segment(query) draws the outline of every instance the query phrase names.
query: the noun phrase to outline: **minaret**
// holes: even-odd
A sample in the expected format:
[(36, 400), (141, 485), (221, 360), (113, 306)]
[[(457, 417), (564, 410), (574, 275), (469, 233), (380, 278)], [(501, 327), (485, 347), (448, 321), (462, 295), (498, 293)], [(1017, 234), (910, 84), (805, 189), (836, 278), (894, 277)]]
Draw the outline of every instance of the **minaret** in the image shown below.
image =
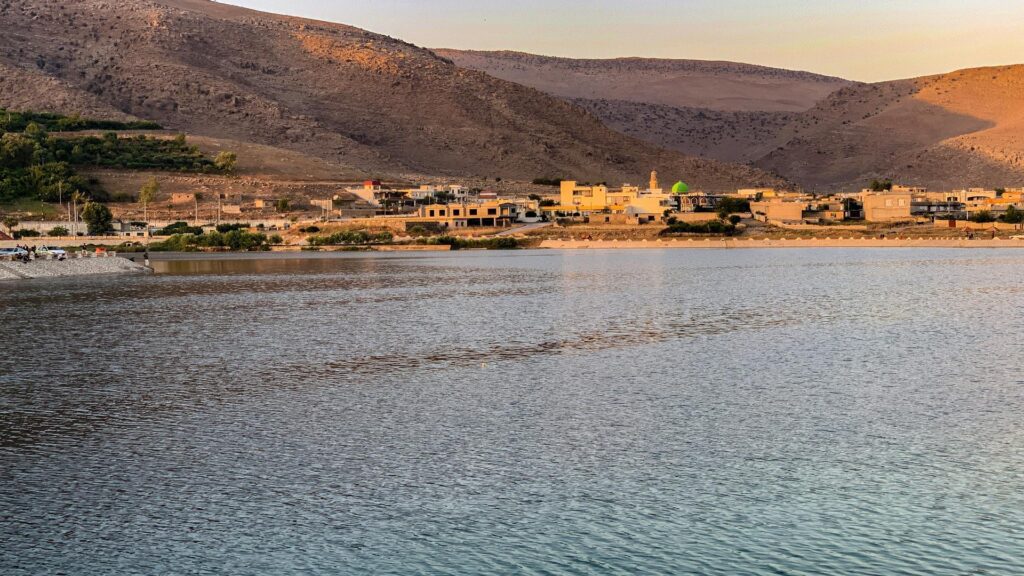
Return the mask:
[(650, 177), (649, 189), (653, 191), (659, 188), (657, 175), (657, 171), (652, 171)]

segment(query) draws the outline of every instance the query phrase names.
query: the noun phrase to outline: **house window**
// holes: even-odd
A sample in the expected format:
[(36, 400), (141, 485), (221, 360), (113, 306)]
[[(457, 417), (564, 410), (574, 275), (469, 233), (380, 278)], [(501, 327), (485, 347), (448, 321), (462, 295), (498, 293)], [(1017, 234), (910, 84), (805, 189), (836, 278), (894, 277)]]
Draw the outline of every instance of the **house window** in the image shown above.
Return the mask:
[(489, 208), (488, 210), (487, 208), (487, 214), (490, 215), (495, 215), (497, 214), (497, 210), (493, 208)]
[(445, 216), (446, 214), (446, 210), (442, 209), (443, 210), (439, 210), (439, 215), (441, 216)]
[(890, 199), (886, 199), (885, 202), (885, 207), (889, 208), (892, 207), (892, 200)]
[(474, 208), (469, 210), (469, 215), (473, 216), (477, 215), (477, 209)]
[(458, 209), (453, 209), (453, 213), (452, 211), (453, 216), (459, 216), (460, 214), (460, 210)]
[(433, 210), (429, 210), (429, 215), (430, 217), (434, 217), (435, 215), (435, 211)]

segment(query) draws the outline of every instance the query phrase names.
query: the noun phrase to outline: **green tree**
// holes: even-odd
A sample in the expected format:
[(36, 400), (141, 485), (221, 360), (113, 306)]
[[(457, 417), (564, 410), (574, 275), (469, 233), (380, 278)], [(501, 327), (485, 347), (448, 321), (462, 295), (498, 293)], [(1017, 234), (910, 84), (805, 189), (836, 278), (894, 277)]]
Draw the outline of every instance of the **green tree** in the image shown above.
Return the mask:
[(71, 235), (69, 231), (66, 227), (60, 226), (56, 226), (49, 231), (48, 234), (51, 237), (63, 237)]
[(1024, 211), (1018, 209), (1014, 206), (1011, 205), (1001, 217), (1000, 220), (1006, 223), (1015, 224), (1019, 224), (1024, 223)]
[(730, 214), (750, 212), (750, 204), (748, 200), (740, 198), (726, 197), (720, 200), (717, 205), (717, 210), (720, 217), (724, 219), (727, 218)]
[(103, 234), (110, 230), (113, 219), (112, 213), (105, 205), (95, 202), (89, 202), (84, 207), (82, 211), (82, 219), (87, 223), (89, 235), (98, 235)]
[(287, 198), (281, 198), (276, 201), (275, 207), (277, 211), (281, 213), (289, 212), (291, 209), (290, 200)]
[(892, 191), (893, 183), (890, 179), (886, 179), (882, 180), (874, 179), (869, 185), (870, 189), (875, 192)]
[(979, 211), (970, 217), (970, 220), (977, 223), (988, 223), (995, 222), (995, 217), (988, 211)]
[(46, 131), (43, 126), (35, 122), (30, 122), (26, 127), (24, 131), (25, 135), (34, 140), (41, 141), (46, 137)]
[(0, 137), (0, 168), (23, 168), (30, 165), (37, 145), (28, 138), (20, 134), (6, 133)]
[(222, 151), (214, 158), (214, 164), (217, 169), (226, 174), (232, 174), (235, 169), (237, 161), (237, 156), (234, 152), (226, 151)]
[(14, 229), (19, 225), (19, 221), (16, 217), (12, 216), (7, 216), (2, 219), (3, 225), (13, 234)]

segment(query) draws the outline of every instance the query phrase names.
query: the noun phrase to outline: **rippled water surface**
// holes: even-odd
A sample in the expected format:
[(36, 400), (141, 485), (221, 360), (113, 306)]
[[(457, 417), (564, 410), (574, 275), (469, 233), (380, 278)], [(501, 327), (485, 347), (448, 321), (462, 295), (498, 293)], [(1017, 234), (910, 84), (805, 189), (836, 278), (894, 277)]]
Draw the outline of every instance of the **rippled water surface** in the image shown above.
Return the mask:
[(345, 255), (327, 258), (180, 261), (159, 263), (160, 275), (0, 284), (0, 324), (5, 344), (0, 360), (0, 574), (620, 574), (643, 573), (799, 574), (1010, 574), (1024, 571), (1024, 252), (997, 250), (781, 250), (452, 253), (439, 255)]

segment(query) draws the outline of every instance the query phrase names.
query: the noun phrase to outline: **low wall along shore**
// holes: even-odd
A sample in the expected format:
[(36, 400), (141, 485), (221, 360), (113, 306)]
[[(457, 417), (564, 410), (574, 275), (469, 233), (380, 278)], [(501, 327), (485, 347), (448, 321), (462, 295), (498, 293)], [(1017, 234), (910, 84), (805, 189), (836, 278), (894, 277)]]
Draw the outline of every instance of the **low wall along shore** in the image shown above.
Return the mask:
[(70, 258), (63, 261), (53, 260), (35, 260), (27, 262), (0, 260), (0, 281), (11, 280), (118, 274), (135, 274), (152, 272), (149, 268), (121, 257), (102, 257), (98, 258)]
[(923, 238), (909, 239), (889, 238), (883, 239), (873, 238), (823, 239), (815, 238), (799, 239), (687, 238), (668, 238), (656, 240), (545, 240), (539, 247), (553, 249), (617, 249), (704, 248), (730, 249), (743, 248), (795, 248), (824, 247), (841, 248), (886, 247), (993, 248), (1024, 248), (1024, 239), (975, 239)]

